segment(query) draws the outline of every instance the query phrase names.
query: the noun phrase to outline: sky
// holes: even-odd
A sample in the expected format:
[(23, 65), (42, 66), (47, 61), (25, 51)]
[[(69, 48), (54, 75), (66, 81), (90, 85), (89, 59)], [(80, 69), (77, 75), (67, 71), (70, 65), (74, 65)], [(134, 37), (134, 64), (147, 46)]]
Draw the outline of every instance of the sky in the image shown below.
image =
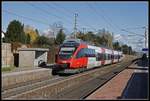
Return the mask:
[[(115, 40), (117, 40), (120, 42), (130, 45), (135, 49), (137, 50), (141, 50), (141, 49), (137, 47), (143, 47), (144, 43), (138, 46), (134, 44), (133, 40), (143, 40), (144, 42), (144, 38), (137, 36), (128, 37), (129, 31), (132, 32), (143, 35), (145, 30), (141, 28), (145, 26), (149, 27), (148, 26), (148, 2), (144, 1), (136, 1), (132, 2), (128, 1), (111, 1), (107, 2), (101, 1), (84, 1), (80, 2), (74, 1), (53, 2), (55, 1), (47, 2), (49, 1), (41, 2), (43, 1), (33, 2), (28, 2), (24, 1), (20, 2), (15, 1), (11, 2), (6, 1), (5, 3), (3, 0), (2, 5), (2, 30), (5, 32), (11, 20), (18, 20), (26, 25), (29, 25), (35, 28), (37, 28), (40, 32), (44, 32), (46, 30), (52, 25), (55, 23), (61, 23), (67, 31), (67, 33), (70, 33), (74, 31), (74, 17), (76, 12), (78, 14), (77, 19), (77, 29), (82, 31), (84, 27), (86, 32), (87, 31), (96, 31), (104, 28), (109, 31), (109, 32), (114, 33)], [(128, 31), (124, 31), (121, 29), (124, 29)]]

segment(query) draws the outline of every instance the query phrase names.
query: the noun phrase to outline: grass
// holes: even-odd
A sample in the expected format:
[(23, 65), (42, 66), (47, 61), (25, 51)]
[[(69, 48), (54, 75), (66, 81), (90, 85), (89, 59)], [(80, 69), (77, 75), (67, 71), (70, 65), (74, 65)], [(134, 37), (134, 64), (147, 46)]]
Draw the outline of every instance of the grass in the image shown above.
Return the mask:
[(16, 68), (15, 66), (11, 66), (9, 67), (2, 67), (2, 72), (7, 72), (11, 71)]

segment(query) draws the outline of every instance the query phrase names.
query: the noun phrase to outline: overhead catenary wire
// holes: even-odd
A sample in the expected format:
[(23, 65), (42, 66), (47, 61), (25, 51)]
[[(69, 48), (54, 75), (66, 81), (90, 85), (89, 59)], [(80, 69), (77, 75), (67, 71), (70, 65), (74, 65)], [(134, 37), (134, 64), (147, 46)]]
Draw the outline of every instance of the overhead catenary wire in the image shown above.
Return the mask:
[[(107, 15), (106, 14), (104, 10), (103, 10), (101, 6), (99, 6), (99, 10), (103, 13), (103, 17), (106, 19), (107, 18), (108, 19), (107, 22), (108, 20), (112, 23), (108, 23), (112, 25), (110, 26), (113, 26), (120, 31), (121, 29), (117, 24), (112, 21), (112, 19), (109, 19), (111, 18)], [(95, 2), (94, 4), (96, 4)]]
[[(52, 13), (47, 10), (40, 8), (42, 7), (35, 6), (35, 5), (31, 3), (26, 3), (37, 9), (46, 14), (50, 16), (53, 16), (57, 18), (62, 20), (62, 18), (63, 17), (57, 16), (57, 15)], [(67, 21), (65, 22), (69, 24), (73, 22), (70, 21), (66, 19), (64, 19), (63, 20)]]
[[(44, 9), (41, 9), (41, 8), (34, 5), (30, 3), (28, 3), (29, 5), (41, 11), (42, 12), (43, 12), (48, 15), (50, 15), (56, 17), (61, 20), (65, 20), (66, 22), (66, 23), (70, 24), (74, 22), (72, 20), (72, 22), (66, 19), (62, 19), (62, 17), (56, 15), (51, 13), (48, 11)], [(63, 29), (65, 29), (64, 27)]]
[(138, 34), (134, 32), (129, 31), (124, 29), (121, 30), (129, 33), (132, 35), (136, 35), (144, 37), (144, 35)]
[(18, 13), (11, 12), (7, 10), (3, 10), (3, 12), (13, 15), (24, 18), (25, 19), (31, 20), (31, 21), (35, 22), (46, 25), (50, 25), (46, 22), (45, 22), (35, 19), (21, 15), (17, 14)]
[(101, 23), (101, 20), (99, 18), (98, 12), (96, 11), (94, 7), (89, 4), (86, 5), (90, 8), (88, 9), (90, 9), (94, 12), (96, 16), (99, 23)]
[[(69, 13), (67, 14), (71, 17), (73, 16), (70, 16), (70, 14), (74, 14), (74, 12), (70, 11), (70, 10), (63, 7), (55, 3), (53, 3), (53, 6), (55, 6), (59, 8), (61, 8), (61, 10), (63, 10), (67, 13)], [(96, 29), (92, 26), (88, 24), (86, 23), (88, 22), (83, 21), (86, 19), (82, 20), (84, 19), (80, 19), (80, 23), (83, 23), (80, 25), (85, 26), (87, 27), (95, 30)], [(84, 26), (83, 28), (85, 28)]]
[[(28, 17), (27, 17), (23, 15), (18, 14), (13, 12), (11, 12), (7, 10), (2, 10), (3, 12), (8, 14), (12, 15), (23, 18), (24, 19), (32, 21), (37, 23), (42, 24), (46, 26), (49, 26), (50, 24), (46, 22), (45, 22), (35, 19)], [(43, 31), (42, 32), (39, 28), (38, 30), (41, 34)]]
[(92, 5), (88, 4), (87, 4), (89, 8), (95, 12), (95, 15), (97, 15), (97, 17), (100, 23), (102, 22), (100, 21), (98, 16), (100, 16), (104, 21), (105, 19), (106, 24), (107, 22), (109, 26), (111, 26), (115, 31), (114, 27), (115, 29), (115, 27), (111, 25), (112, 24), (108, 22), (104, 16), (105, 15), (100, 15), (97, 11)]
[[(68, 18), (70, 19), (69, 23), (73, 23), (73, 19), (72, 18), (74, 17), (68, 14), (65, 14), (67, 13), (63, 11), (63, 15), (64, 15)], [(51, 5), (47, 3), (48, 4), (44, 4), (48, 7), (50, 7), (58, 11), (59, 13), (60, 11), (60, 9), (57, 9), (61, 7), (59, 7), (57, 8)], [(61, 11), (62, 11), (63, 10), (61, 10)], [(73, 14), (73, 13), (72, 12), (72, 14)]]
[(140, 27), (136, 27), (124, 28), (127, 29), (133, 30), (137, 29), (139, 30), (140, 29), (145, 29), (146, 26), (142, 26)]
[[(121, 29), (118, 25), (112, 22), (112, 20), (108, 16), (106, 16), (108, 20), (109, 19), (109, 21), (111, 21), (111, 22), (116, 27), (116, 29), (121, 30), (121, 31), (125, 31), (129, 33), (133, 33), (133, 35), (132, 34), (129, 36), (138, 35), (138, 36), (141, 36), (144, 37), (144, 35), (136, 34), (136, 33), (132, 32), (131, 31), (128, 31), (129, 29), (131, 30), (131, 29), (146, 29), (146, 27), (145, 26), (142, 26), (142, 27), (126, 28), (126, 30), (125, 29)], [(104, 10), (101, 7), (99, 7), (100, 9), (99, 10), (103, 12), (103, 16), (105, 17), (104, 15), (106, 15), (106, 13), (104, 13)], [(128, 30), (127, 30), (128, 29)], [(146, 40), (146, 39), (145, 39)], [(146, 42), (145, 43), (146, 43)], [(145, 45), (146, 46), (146, 45)]]

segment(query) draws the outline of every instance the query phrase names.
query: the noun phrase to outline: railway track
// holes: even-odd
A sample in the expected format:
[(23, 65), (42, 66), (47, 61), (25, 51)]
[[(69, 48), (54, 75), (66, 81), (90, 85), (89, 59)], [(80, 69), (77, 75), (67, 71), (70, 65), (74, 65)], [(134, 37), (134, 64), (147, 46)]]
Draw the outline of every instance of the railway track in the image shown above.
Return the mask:
[(8, 98), (8, 97), (16, 95), (27, 91), (32, 90), (36, 88), (44, 86), (48, 84), (50, 84), (59, 80), (65, 79), (65, 77), (54, 76), (52, 79), (52, 77), (50, 78), (45, 78), (29, 82), (27, 82), (20, 84), (16, 85), (16, 87), (12, 87), (14, 88), (10, 87), (6, 88), (2, 90), (2, 98)]
[[(83, 99), (90, 94), (95, 90), (111, 79), (113, 77), (123, 70), (129, 65), (131, 64), (131, 61), (124, 61), (116, 64), (105, 66), (102, 68), (97, 68), (90, 71), (85, 72), (78, 74), (77, 74), (70, 76), (55, 76), (54, 78), (45, 80), (31, 84), (26, 85), (19, 87), (9, 89), (2, 91), (2, 98), (5, 99), (45, 99)], [(93, 86), (94, 85), (96, 86)]]
[(50, 97), (47, 99), (55, 99), (53, 100), (60, 99), (84, 99), (95, 91), (106, 83), (119, 73), (125, 69), (125, 68), (131, 64), (132, 63), (126, 63), (128, 64), (124, 64), (124, 67), (123, 65), (121, 69), (119, 65), (116, 66), (118, 67), (112, 70), (108, 69), (107, 68), (108, 72), (102, 72), (101, 75), (96, 76), (88, 80), (83, 83), (71, 88), (66, 89), (58, 94)]

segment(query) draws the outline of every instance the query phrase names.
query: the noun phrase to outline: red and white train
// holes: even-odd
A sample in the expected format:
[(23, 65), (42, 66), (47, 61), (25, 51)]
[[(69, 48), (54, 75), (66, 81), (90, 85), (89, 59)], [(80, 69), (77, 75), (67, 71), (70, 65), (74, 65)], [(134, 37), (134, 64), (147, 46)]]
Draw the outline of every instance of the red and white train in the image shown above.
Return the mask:
[(74, 73), (79, 72), (96, 67), (100, 67), (99, 66), (111, 64), (119, 62), (123, 59), (123, 55), (122, 52), (109, 49), (104, 48), (91, 45), (88, 44), (79, 39), (68, 39), (67, 41), (66, 39), (60, 47), (57, 55), (55, 60), (56, 64), (55, 68), (53, 68), (52, 72), (53, 74), (60, 73)]

